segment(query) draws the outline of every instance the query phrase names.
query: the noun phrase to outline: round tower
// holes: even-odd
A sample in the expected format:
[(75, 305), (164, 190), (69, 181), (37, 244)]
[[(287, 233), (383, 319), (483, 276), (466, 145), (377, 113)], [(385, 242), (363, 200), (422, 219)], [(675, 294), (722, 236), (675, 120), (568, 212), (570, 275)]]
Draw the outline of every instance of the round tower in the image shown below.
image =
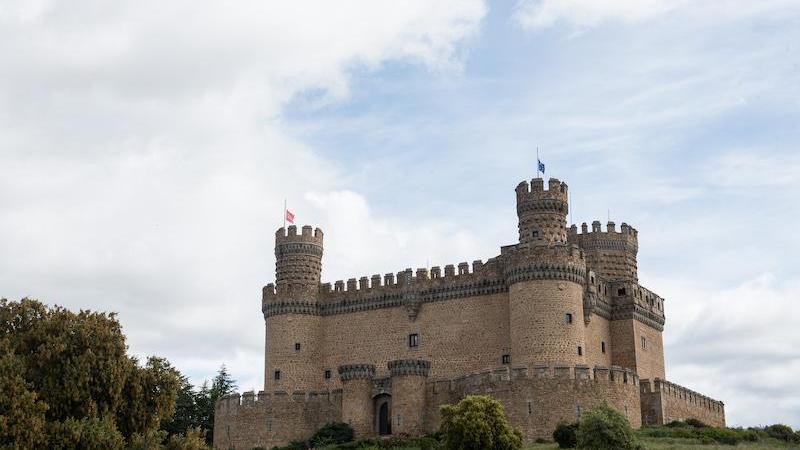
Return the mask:
[(567, 245), (566, 215), (567, 211), (567, 184), (550, 178), (548, 190), (544, 190), (543, 179), (534, 178), (529, 190), (527, 181), (520, 183), (516, 188), (520, 238), (520, 244), (504, 253), (504, 273), (509, 289), (509, 304), (511, 355), (513, 364), (563, 364), (572, 365), (585, 363), (586, 348), (583, 319), (583, 295), (586, 272), (586, 263), (582, 252), (577, 245)]
[(303, 226), (301, 234), (297, 235), (297, 227), (293, 225), (288, 227), (288, 233), (281, 227), (276, 233), (275, 255), (276, 259), (276, 282), (278, 295), (298, 299), (314, 298), (318, 294), (321, 272), (321, 262), (323, 251), (323, 232), (318, 228), (312, 232), (312, 226)]
[(262, 308), (265, 319), (265, 391), (281, 390), (291, 392), (297, 390), (312, 390), (324, 384), (324, 373), (320, 366), (322, 343), (321, 318), (317, 301), (319, 293), (323, 247), (323, 232), (319, 229), (314, 230), (309, 226), (304, 226), (298, 235), (296, 226), (290, 226), (287, 230), (280, 228), (276, 233), (275, 245), (276, 267), (276, 280), (275, 289), (269, 284), (263, 289)]
[(638, 231), (627, 224), (623, 222), (618, 233), (614, 222), (608, 222), (606, 231), (602, 231), (600, 221), (593, 221), (590, 232), (587, 225), (583, 223), (579, 234), (576, 224), (571, 226), (568, 237), (569, 242), (579, 245), (585, 252), (588, 267), (607, 281), (621, 281), (638, 282), (637, 264), (638, 242)]
[(425, 360), (410, 359), (388, 361), (388, 367), (391, 375), (392, 395), (392, 426), (394, 434), (414, 436), (424, 434), (425, 394), (425, 387), (430, 371), (430, 362)]
[(568, 185), (554, 178), (550, 178), (548, 182), (548, 189), (544, 190), (544, 180), (540, 178), (534, 178), (529, 185), (527, 181), (521, 182), (516, 189), (518, 222), (519, 226), (519, 243), (530, 246), (562, 244), (567, 243), (566, 217), (568, 213)]

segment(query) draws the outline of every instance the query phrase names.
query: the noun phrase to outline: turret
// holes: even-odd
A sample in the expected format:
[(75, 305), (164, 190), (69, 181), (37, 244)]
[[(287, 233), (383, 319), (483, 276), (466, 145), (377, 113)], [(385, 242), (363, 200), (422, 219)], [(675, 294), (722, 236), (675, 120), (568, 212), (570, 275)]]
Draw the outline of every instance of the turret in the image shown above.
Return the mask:
[(638, 234), (637, 230), (623, 222), (617, 232), (615, 222), (609, 221), (604, 232), (599, 221), (593, 221), (590, 232), (586, 223), (582, 224), (580, 234), (575, 224), (570, 228), (569, 237), (569, 242), (580, 246), (585, 251), (588, 268), (595, 271), (598, 275), (608, 281), (615, 281), (620, 280), (638, 282), (637, 263), (638, 241)]
[(312, 390), (324, 383), (323, 370), (321, 366), (322, 332), (317, 302), (320, 288), (321, 262), (323, 251), (323, 234), (320, 229), (312, 230), (312, 226), (303, 226), (300, 235), (296, 226), (290, 226), (287, 231), (283, 228), (277, 229), (275, 243), (276, 271), (276, 282), (273, 291), (273, 285), (267, 285), (262, 291), (262, 309), (265, 319), (265, 391), (283, 390), (288, 392)]
[(562, 244), (567, 242), (566, 217), (568, 213), (568, 185), (554, 178), (549, 179), (547, 191), (544, 187), (544, 180), (540, 178), (534, 178), (529, 186), (527, 181), (521, 182), (516, 189), (517, 209), (519, 233), (519, 243), (531, 246)]
[(283, 228), (277, 229), (275, 244), (277, 296), (284, 297), (311, 299), (318, 292), (321, 273), (321, 262), (323, 251), (323, 232), (318, 228), (312, 232), (312, 226), (303, 226), (301, 234), (297, 235), (297, 227), (293, 225), (288, 227), (288, 232)]
[(530, 186), (525, 182), (520, 183), (516, 190), (520, 246), (510, 246), (502, 255), (504, 266), (504, 275), (509, 288), (509, 305), (511, 356), (512, 364), (585, 364), (585, 342), (583, 322), (583, 286), (586, 274), (586, 264), (583, 253), (576, 245), (568, 245), (566, 223), (568, 193), (566, 184), (551, 178), (545, 191), (543, 179), (535, 178)]

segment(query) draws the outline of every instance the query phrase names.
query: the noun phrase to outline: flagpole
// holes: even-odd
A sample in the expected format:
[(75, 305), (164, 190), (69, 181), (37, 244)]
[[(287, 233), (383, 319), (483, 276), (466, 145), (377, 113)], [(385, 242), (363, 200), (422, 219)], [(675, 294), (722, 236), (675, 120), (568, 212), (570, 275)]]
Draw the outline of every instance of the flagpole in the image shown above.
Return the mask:
[(537, 145), (537, 160), (536, 164), (537, 168), (537, 178), (539, 178), (539, 165), (540, 167), (539, 160), (539, 149)]
[(286, 226), (286, 217), (287, 205), (287, 201), (285, 197), (284, 203), (283, 218), (283, 227), (285, 230)]

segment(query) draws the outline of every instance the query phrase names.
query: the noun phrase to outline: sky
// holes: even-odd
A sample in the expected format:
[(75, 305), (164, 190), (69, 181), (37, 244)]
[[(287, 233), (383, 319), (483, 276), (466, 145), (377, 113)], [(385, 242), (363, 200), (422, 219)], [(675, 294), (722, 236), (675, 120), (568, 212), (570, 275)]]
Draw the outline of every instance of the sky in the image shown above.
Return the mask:
[(800, 217), (800, 2), (781, 0), (664, 1), (627, 0), (275, 2), (36, 0), (7, 0), (0, 3), (0, 297), (16, 300), (26, 296), (70, 308), (118, 312), (132, 354), (165, 356), (196, 384), (212, 376), (224, 362), (243, 388), (260, 390), (263, 374), (263, 319), (260, 309), (261, 286), (274, 280), (274, 232), (281, 224), (284, 198), (300, 223), (325, 230), (324, 281), (490, 258), (517, 239), (514, 186), (535, 176), (537, 147), (548, 175), (567, 181), (572, 197), (570, 222), (625, 221), (639, 230), (639, 281), (666, 299), (665, 355), (668, 379), (725, 402), (728, 424), (745, 426), (782, 422), (800, 428), (800, 311), (799, 235), (793, 231)]

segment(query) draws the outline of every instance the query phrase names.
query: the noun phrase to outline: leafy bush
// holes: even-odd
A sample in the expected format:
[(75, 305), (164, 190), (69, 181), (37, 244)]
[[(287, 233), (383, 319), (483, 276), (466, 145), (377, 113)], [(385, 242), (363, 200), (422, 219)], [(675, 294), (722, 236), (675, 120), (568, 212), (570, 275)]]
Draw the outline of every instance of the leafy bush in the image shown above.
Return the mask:
[(686, 424), (695, 428), (704, 428), (708, 427), (708, 425), (698, 419), (694, 418), (690, 418), (685, 421)]
[(686, 422), (677, 420), (674, 420), (666, 424), (667, 427), (674, 428), (686, 428), (689, 426)]
[(619, 412), (605, 403), (586, 412), (582, 417), (579, 424), (577, 435), (577, 448), (581, 449), (596, 450), (616, 449), (621, 450), (633, 450), (639, 448), (633, 430), (625, 417)]
[(559, 448), (575, 448), (577, 445), (577, 432), (579, 424), (577, 423), (570, 423), (561, 422), (557, 426), (553, 433), (553, 438), (556, 443), (558, 443)]
[(776, 424), (765, 427), (765, 432), (771, 437), (788, 442), (792, 442), (795, 438), (795, 434), (791, 427), (783, 424)]
[(305, 450), (310, 447), (308, 447), (306, 441), (291, 441), (288, 445), (284, 446), (275, 446), (270, 450)]
[(347, 423), (336, 422), (332, 423), (328, 423), (316, 432), (309, 441), (314, 446), (318, 446), (334, 444), (340, 444), (352, 441), (354, 436), (353, 428)]
[(441, 407), (442, 421), (440, 430), (443, 436), (443, 447), (447, 450), (520, 450), (522, 446), (522, 436), (520, 432), (512, 428), (507, 422), (502, 405), (496, 400), (487, 396), (469, 395), (456, 405), (445, 405)]

